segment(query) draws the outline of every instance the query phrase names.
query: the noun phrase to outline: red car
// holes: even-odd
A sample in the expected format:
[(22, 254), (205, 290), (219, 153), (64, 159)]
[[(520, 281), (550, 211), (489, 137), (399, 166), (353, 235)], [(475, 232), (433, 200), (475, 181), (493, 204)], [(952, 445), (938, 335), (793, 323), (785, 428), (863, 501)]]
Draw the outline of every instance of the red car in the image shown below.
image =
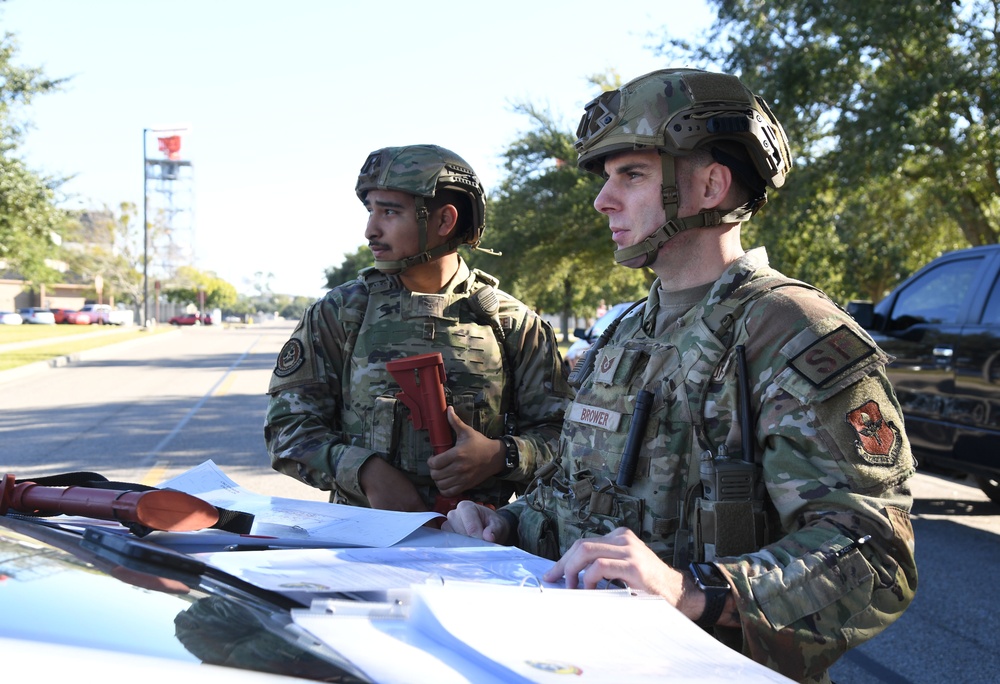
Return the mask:
[(75, 310), (63, 309), (52, 309), (56, 323), (89, 325), (91, 321), (90, 315), (85, 312), (80, 312)]
[(200, 316), (197, 314), (184, 314), (186, 315), (176, 316), (169, 319), (169, 324), (181, 326), (184, 325), (195, 325), (199, 324), (210, 325), (212, 324), (211, 316), (207, 314)]

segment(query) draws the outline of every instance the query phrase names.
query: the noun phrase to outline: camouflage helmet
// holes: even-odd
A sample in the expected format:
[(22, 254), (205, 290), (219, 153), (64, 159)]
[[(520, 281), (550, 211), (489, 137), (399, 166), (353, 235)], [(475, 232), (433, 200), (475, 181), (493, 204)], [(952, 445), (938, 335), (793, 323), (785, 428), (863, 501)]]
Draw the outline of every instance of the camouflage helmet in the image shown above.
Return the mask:
[[(754, 94), (735, 76), (692, 69), (665, 69), (652, 72), (629, 82), (617, 90), (605, 92), (587, 104), (577, 132), (578, 167), (601, 176), (605, 156), (629, 150), (654, 149), (660, 151), (664, 173), (664, 205), (668, 222), (641, 251), (647, 254), (645, 265), (651, 264), (660, 246), (676, 233), (689, 228), (746, 220), (766, 202), (766, 186), (781, 188), (791, 167), (791, 157), (784, 131), (764, 100)], [(699, 148), (709, 148), (715, 160), (730, 167), (751, 193), (751, 200), (740, 210), (723, 215), (719, 211), (703, 212), (695, 217), (677, 218), (677, 208), (676, 187), (673, 158), (686, 156)], [(634, 259), (640, 245), (616, 252), (618, 262)]]
[[(460, 244), (469, 244), (473, 249), (479, 246), (485, 227), (485, 190), (470, 165), (454, 152), (435, 145), (412, 145), (408, 146), (382, 148), (371, 153), (361, 169), (356, 186), (356, 194), (363, 203), (370, 190), (393, 190), (413, 195), (417, 200), (417, 211), (421, 232), (421, 258), (413, 263), (420, 263), (440, 254), (456, 249)], [(424, 200), (433, 198), (443, 190), (454, 190), (468, 198), (472, 215), (460, 217), (460, 235), (449, 242), (446, 249), (437, 250), (438, 254), (430, 255), (426, 254), (426, 210)], [(414, 264), (408, 263), (404, 268)]]

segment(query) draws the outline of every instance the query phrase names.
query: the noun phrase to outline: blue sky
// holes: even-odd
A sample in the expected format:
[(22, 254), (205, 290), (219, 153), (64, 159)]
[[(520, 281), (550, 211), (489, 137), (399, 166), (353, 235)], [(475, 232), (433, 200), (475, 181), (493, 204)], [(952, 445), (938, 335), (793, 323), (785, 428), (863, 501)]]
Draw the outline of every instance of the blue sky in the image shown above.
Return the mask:
[(453, 149), (476, 169), (489, 191), (501, 179), (501, 154), (531, 123), (511, 105), (530, 101), (573, 129), (585, 103), (597, 94), (586, 77), (614, 68), (626, 80), (669, 64), (653, 53), (650, 32), (693, 36), (711, 22), (705, 1), (639, 0), (618, 4), (590, 0), (427, 3), (386, 0), (365, 3), (328, 0), (10, 0), (0, 5), (0, 27), (17, 38), (19, 64), (42, 67), (49, 77), (72, 77), (63, 92), (40, 97), (27, 112), (34, 125), (21, 152), (30, 167), (42, 175), (75, 176), (65, 187), (68, 208), (116, 207), (125, 200), (142, 206), (142, 130), (161, 126), (190, 125), (182, 152), (194, 167), (193, 221), (199, 269), (211, 270), (246, 293), (256, 272), (272, 273), (275, 292), (315, 297), (323, 294), (323, 271), (362, 245), (366, 213), (353, 191), (357, 173), (370, 151), (388, 145), (434, 143)]

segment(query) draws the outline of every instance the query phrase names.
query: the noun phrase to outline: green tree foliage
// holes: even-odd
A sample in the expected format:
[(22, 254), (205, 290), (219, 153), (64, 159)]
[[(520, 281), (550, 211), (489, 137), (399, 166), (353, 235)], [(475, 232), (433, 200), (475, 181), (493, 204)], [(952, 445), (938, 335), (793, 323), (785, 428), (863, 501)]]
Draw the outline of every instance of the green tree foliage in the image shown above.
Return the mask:
[(276, 308), (276, 312), (285, 319), (296, 320), (300, 318), (305, 311), (315, 300), (311, 298), (302, 296), (296, 296), (276, 295), (274, 301)]
[(107, 208), (99, 211), (91, 210), (72, 212), (71, 219), (63, 233), (62, 258), (68, 265), (70, 273), (83, 282), (93, 284), (98, 275), (102, 278), (104, 285), (103, 298), (126, 302), (134, 306), (141, 305), (144, 293), (142, 273), (143, 253), (143, 234), (136, 206), (132, 203), (122, 202), (116, 213)]
[(790, 137), (796, 164), (786, 186), (752, 223), (752, 234), (769, 247), (774, 264), (793, 275), (816, 281), (841, 298), (860, 295), (877, 299), (900, 278), (939, 253), (962, 246), (992, 243), (1000, 239), (1000, 72), (997, 50), (998, 5), (994, 2), (931, 2), (910, 0), (888, 3), (853, 0), (822, 2), (807, 0), (709, 0), (719, 13), (711, 29), (694, 43), (668, 39), (661, 50), (678, 62), (735, 73), (770, 102)]
[(235, 287), (229, 283), (216, 277), (214, 273), (201, 271), (189, 266), (179, 268), (171, 284), (163, 292), (169, 302), (180, 304), (199, 304), (200, 293), (204, 293), (204, 309), (209, 309), (217, 307), (221, 309), (234, 306), (237, 302), (237, 292)]
[(6, 262), (6, 268), (35, 283), (50, 283), (58, 280), (58, 274), (44, 262), (55, 256), (55, 243), (52, 236), (60, 233), (67, 216), (54, 205), (54, 191), (60, 181), (41, 177), (27, 168), (17, 155), (25, 131), (29, 125), (23, 114), (35, 96), (57, 90), (64, 81), (47, 79), (40, 69), (23, 67), (16, 64), (17, 44), (12, 34), (6, 33), (0, 39), (0, 261)]
[(591, 316), (601, 298), (610, 303), (644, 296), (650, 283), (649, 272), (625, 269), (615, 264), (613, 257), (614, 248), (606, 219), (592, 207), (601, 186), (600, 178), (577, 169), (573, 134), (559, 127), (550, 115), (529, 105), (519, 105), (517, 110), (529, 117), (534, 128), (522, 136), (505, 151), (505, 177), (488, 202), (487, 226), (482, 245), (503, 253), (501, 258), (478, 252), (470, 254), (470, 263), (498, 277), (502, 288), (539, 311), (562, 313), (564, 336), (570, 328), (569, 316)]
[(346, 254), (340, 265), (326, 269), (325, 273), (326, 279), (326, 287), (331, 289), (356, 278), (359, 271), (363, 268), (375, 265), (370, 249), (366, 246), (359, 246), (354, 254)]

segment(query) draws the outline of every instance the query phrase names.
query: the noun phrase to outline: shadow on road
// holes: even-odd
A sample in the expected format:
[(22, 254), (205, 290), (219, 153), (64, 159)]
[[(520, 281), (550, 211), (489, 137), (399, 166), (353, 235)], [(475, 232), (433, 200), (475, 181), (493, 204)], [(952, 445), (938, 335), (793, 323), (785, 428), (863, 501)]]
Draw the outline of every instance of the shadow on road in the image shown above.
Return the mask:
[(913, 503), (912, 514), (922, 516), (928, 515), (943, 516), (993, 516), (1000, 515), (1000, 506), (990, 501), (931, 498), (915, 498)]

